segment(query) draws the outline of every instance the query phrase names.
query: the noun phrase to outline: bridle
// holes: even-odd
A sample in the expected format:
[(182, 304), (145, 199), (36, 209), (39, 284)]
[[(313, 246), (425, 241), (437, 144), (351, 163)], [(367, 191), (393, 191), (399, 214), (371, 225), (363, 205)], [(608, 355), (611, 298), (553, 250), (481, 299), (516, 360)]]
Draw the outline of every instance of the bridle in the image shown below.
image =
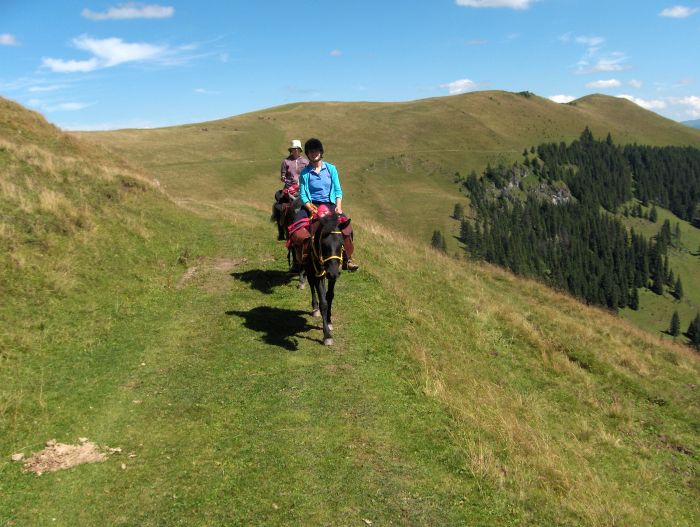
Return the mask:
[(321, 233), (312, 240), (312, 251), (313, 255), (312, 260), (316, 278), (323, 278), (326, 274), (325, 266), (328, 261), (337, 259), (342, 261), (344, 248), (342, 244), (341, 245), (340, 255), (332, 255), (324, 257), (322, 253), (321, 244), (322, 240), (327, 236), (333, 234), (342, 236), (343, 233), (339, 230), (334, 230), (326, 233)]

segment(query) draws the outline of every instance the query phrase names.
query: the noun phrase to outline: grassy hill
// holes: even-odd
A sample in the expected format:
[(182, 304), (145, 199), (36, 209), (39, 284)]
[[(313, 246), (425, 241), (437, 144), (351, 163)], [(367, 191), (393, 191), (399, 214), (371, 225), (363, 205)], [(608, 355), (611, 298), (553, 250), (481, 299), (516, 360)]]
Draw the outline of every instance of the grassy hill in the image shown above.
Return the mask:
[[(309, 294), (298, 290), (287, 274), (284, 254), (268, 222), (267, 182), (275, 177), (231, 148), (207, 159), (201, 142), (191, 167), (183, 157), (167, 167), (168, 130), (153, 131), (150, 156), (164, 163), (141, 174), (94, 145), (63, 135), (35, 115), (2, 100), (0, 122), (18, 124), (0, 129), (1, 239), (10, 256), (0, 261), (3, 330), (0, 334), (0, 525), (220, 525), (224, 524), (309, 525), (694, 525), (698, 524), (699, 364), (695, 353), (642, 332), (622, 320), (494, 268), (454, 259), (432, 251), (403, 224), (379, 222), (366, 208), (358, 229), (362, 271), (341, 276), (336, 297), (335, 348), (323, 348), (317, 321), (308, 316)], [(104, 462), (38, 476), (23, 473), (9, 454), (37, 452), (49, 438), (74, 444), (80, 436), (122, 450)], [(41, 205), (45, 188), (64, 196), (54, 208)], [(86, 220), (73, 222), (76, 206)], [(151, 180), (154, 171), (166, 193)], [(275, 170), (278, 159), (265, 161)]]
[[(212, 122), (149, 130), (128, 130), (79, 134), (133, 160), (154, 174), (174, 198), (206, 200), (216, 203), (223, 198), (263, 210), (269, 209), (271, 197), (278, 185), (278, 166), (290, 138), (316, 135), (324, 140), (328, 159), (338, 165), (346, 195), (345, 208), (359, 225), (372, 220), (427, 244), (436, 228), (446, 235), (449, 253), (463, 254), (458, 241), (459, 222), (449, 219), (455, 203), (469, 204), (454, 183), (455, 173), (481, 172), (488, 163), (522, 161), (522, 149), (546, 141), (572, 141), (588, 126), (597, 138), (611, 133), (616, 143), (700, 146), (700, 132), (664, 118), (624, 99), (594, 94), (568, 104), (559, 104), (531, 94), (487, 91), (403, 103), (314, 103), (292, 104)], [(687, 253), (673, 255), (673, 265), (682, 271), (688, 297), (680, 307), (669, 297), (657, 300), (652, 293), (642, 299), (642, 312), (624, 313), (631, 321), (660, 334), (667, 329), (673, 310), (679, 308), (685, 326), (700, 306), (700, 287), (694, 287), (698, 259)], [(659, 225), (643, 229), (647, 235), (655, 235)], [(684, 223), (686, 230), (692, 238), (693, 227)], [(687, 245), (694, 252), (698, 246)]]
[[(623, 99), (594, 94), (565, 105), (533, 95), (494, 91), (486, 91), (403, 103), (298, 103), (205, 123), (150, 130), (125, 130), (84, 134), (90, 139), (126, 156), (155, 173), (172, 195), (216, 199), (225, 194), (266, 209), (278, 182), (278, 166), (290, 139), (318, 136), (325, 142), (327, 159), (338, 165), (347, 198), (347, 209), (358, 221), (377, 220), (424, 241), (429, 241), (434, 228), (456, 235), (457, 226), (448, 219), (456, 200), (454, 174), (484, 169), (487, 164), (519, 160), (524, 147), (547, 141), (574, 140), (587, 125), (597, 137), (611, 132), (617, 143), (635, 142), (656, 145), (672, 144), (700, 146), (700, 132), (659, 116)], [(456, 241), (450, 240), (450, 249), (457, 249)]]

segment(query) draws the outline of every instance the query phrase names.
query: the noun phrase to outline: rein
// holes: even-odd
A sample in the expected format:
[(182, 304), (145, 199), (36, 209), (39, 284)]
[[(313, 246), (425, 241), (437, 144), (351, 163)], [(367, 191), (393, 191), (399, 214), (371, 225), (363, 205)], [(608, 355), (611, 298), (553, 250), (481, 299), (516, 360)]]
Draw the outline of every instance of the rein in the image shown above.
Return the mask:
[[(313, 255), (312, 261), (315, 272), (315, 276), (318, 278), (323, 278), (326, 274), (325, 265), (328, 261), (336, 259), (342, 261), (342, 257), (344, 249), (341, 244), (341, 248), (340, 255), (332, 255), (324, 258), (321, 249), (321, 242), (324, 236), (325, 235), (319, 234), (317, 243), (311, 243)], [(337, 230), (326, 233), (326, 236), (330, 234), (338, 234), (342, 235), (342, 231)], [(313, 242), (317, 242), (315, 238)]]

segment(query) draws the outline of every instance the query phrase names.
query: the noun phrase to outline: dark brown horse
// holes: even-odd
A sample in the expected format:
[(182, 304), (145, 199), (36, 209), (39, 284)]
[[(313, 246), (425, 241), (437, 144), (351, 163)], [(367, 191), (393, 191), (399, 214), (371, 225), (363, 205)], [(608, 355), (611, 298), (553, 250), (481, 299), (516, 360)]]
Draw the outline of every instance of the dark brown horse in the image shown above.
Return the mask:
[[(284, 195), (282, 191), (278, 191), (275, 196), (276, 202), (273, 204), (271, 220), (277, 224), (278, 232), (278, 240), (287, 240), (289, 237), (288, 227), (292, 224), (297, 213), (301, 207), (301, 200), (298, 194), (294, 194)], [(297, 258), (294, 250), (290, 247), (287, 254), (287, 260), (290, 271), (299, 272), (299, 288), (304, 290), (305, 284), (305, 270), (301, 263)]]
[(337, 214), (333, 213), (319, 218), (318, 224), (312, 231), (308, 256), (304, 262), (304, 266), (311, 291), (313, 316), (322, 316), (324, 338), (322, 342), (326, 345), (333, 345), (332, 330), (332, 307), (334, 296), (335, 283), (340, 274), (343, 255), (343, 236), (342, 229), (348, 225), (349, 219), (339, 224), (339, 218)]

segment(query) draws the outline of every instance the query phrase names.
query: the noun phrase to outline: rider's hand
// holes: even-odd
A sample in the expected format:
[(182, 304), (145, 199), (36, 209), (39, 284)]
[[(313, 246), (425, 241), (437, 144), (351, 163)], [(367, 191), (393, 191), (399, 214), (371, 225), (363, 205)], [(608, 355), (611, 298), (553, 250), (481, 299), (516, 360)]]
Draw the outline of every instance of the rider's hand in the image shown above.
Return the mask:
[(342, 208), (340, 207), (336, 207), (335, 211), (337, 214), (342, 215), (343, 213)]

